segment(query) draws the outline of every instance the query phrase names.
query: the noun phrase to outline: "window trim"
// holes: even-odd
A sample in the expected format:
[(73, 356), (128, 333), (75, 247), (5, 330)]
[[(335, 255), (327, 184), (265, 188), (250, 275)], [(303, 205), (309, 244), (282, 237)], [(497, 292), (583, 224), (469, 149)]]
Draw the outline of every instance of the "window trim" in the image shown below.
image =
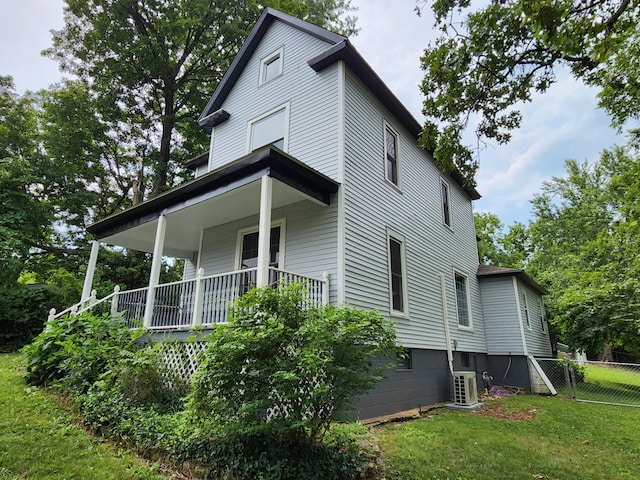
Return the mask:
[[(389, 315), (396, 317), (409, 318), (407, 272), (406, 254), (405, 247), (405, 237), (402, 235), (390, 229), (387, 229), (386, 241), (388, 276), (389, 304)], [(392, 281), (391, 258), (391, 254), (390, 243), (393, 240), (400, 245), (400, 258), (402, 270), (401, 274), (402, 288), (402, 310), (395, 310), (393, 303), (393, 290)]]
[(546, 313), (545, 311), (543, 302), (541, 297), (538, 297), (539, 315), (540, 313), (541, 328), (543, 333), (546, 333), (547, 330), (546, 325)]
[[(251, 148), (253, 141), (253, 129), (255, 125), (261, 121), (282, 111), (284, 111), (283, 140), (283, 145), (282, 150), (286, 153), (288, 152), (289, 134), (290, 102), (286, 102), (248, 121), (247, 125), (246, 146), (245, 150), (247, 154), (253, 151)], [(256, 150), (263, 147), (261, 146), (256, 148)]]
[[(271, 221), (270, 231), (275, 227), (280, 227), (279, 254), (279, 260), (278, 265), (276, 268), (280, 270), (284, 270), (285, 260), (285, 249), (286, 241), (285, 243), (286, 231), (286, 217)], [(243, 239), (245, 235), (259, 232), (259, 225), (254, 225), (254, 226), (237, 229), (236, 242), (235, 263), (234, 263), (236, 271), (242, 270), (241, 265)]]
[[(453, 273), (454, 287), (454, 291), (456, 303), (456, 313), (458, 329), (466, 331), (473, 331), (473, 318), (471, 306), (471, 301), (469, 281), (469, 276), (459, 270), (454, 268)], [(468, 319), (468, 325), (461, 325), (460, 320), (460, 313), (458, 293), (456, 278), (458, 276), (464, 279), (465, 283), (465, 292), (467, 308)]]
[[(451, 189), (449, 183), (442, 178), (440, 178), (440, 193), (439, 191), (442, 219), (443, 225), (452, 230), (453, 230), (452, 212), (451, 205)], [(445, 199), (445, 191), (446, 193), (446, 202)]]
[[(383, 157), (384, 177), (387, 182), (399, 190), (401, 190), (401, 182), (400, 153), (399, 155), (400, 147), (400, 136), (396, 130), (385, 120), (383, 123), (383, 147), (384, 153)], [(394, 162), (395, 166), (396, 181), (395, 183), (388, 177), (387, 160), (388, 162), (387, 153), (387, 131), (395, 138), (395, 147), (396, 149)]]
[[(260, 63), (259, 82), (259, 86), (270, 82), (283, 75), (284, 64), (284, 60), (283, 56), (284, 46), (279, 47), (279, 48), (262, 58)], [(267, 67), (270, 64), (277, 58), (281, 59), (278, 73), (270, 79), (266, 79)]]
[(530, 316), (530, 311), (528, 303), (527, 293), (525, 289), (520, 288), (521, 299), (520, 300), (522, 310), (524, 314), (525, 326), (531, 332), (532, 328)]

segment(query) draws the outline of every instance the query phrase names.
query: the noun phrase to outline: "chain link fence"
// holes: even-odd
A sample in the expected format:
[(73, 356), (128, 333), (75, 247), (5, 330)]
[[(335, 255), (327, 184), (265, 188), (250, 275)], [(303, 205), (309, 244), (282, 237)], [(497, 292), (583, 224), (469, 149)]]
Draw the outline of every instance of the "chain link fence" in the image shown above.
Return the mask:
[(580, 401), (640, 407), (640, 364), (588, 361), (578, 362), (566, 359), (537, 359), (538, 363), (560, 395), (564, 395)]

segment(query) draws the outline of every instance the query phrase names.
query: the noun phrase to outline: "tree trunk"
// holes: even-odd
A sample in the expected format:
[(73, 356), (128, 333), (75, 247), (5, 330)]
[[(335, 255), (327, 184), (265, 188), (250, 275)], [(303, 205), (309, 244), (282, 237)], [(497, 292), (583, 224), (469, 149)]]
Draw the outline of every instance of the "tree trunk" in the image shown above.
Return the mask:
[(164, 114), (162, 118), (162, 134), (158, 159), (154, 171), (155, 177), (152, 190), (150, 194), (150, 199), (162, 193), (165, 189), (167, 184), (169, 169), (169, 164), (171, 149), (171, 141), (173, 130), (175, 126), (175, 119), (174, 104), (175, 100), (173, 86), (165, 89), (165, 103)]
[(601, 357), (601, 361), (604, 362), (612, 362), (613, 360), (612, 348), (611, 345), (605, 343), (603, 348), (603, 352)]

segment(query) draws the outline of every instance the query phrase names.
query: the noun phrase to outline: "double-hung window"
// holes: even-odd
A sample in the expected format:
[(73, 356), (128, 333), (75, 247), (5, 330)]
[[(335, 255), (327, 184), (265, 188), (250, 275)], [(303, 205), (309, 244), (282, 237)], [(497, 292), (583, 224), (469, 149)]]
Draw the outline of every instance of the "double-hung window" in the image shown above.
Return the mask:
[(288, 147), (288, 130), (289, 104), (282, 105), (249, 122), (247, 140), (247, 152), (251, 152), (263, 146), (271, 144), (280, 149), (286, 151)]
[(397, 234), (388, 232), (387, 238), (388, 246), (389, 277), (390, 299), (390, 305), (391, 313), (403, 316), (408, 315), (406, 275), (406, 267), (404, 245), (404, 238)]
[(449, 185), (441, 179), (441, 199), (442, 207), (443, 221), (445, 225), (451, 228), (451, 217), (450, 198)]
[(454, 272), (455, 288), (459, 329), (460, 328), (467, 329), (472, 329), (472, 321), (469, 300), (468, 279), (466, 275), (458, 272)]
[(389, 126), (385, 124), (384, 135), (385, 133), (385, 163), (386, 179), (396, 186), (399, 186), (398, 150), (398, 136), (396, 132), (392, 130)]

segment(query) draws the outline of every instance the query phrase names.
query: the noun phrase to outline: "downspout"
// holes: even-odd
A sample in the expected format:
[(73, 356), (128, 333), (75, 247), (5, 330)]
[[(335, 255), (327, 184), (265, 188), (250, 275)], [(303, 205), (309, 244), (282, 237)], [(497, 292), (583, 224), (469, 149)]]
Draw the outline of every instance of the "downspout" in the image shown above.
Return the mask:
[(447, 303), (446, 286), (444, 273), (440, 273), (441, 290), (443, 311), (443, 320), (444, 324), (445, 338), (447, 350), (447, 356), (451, 377), (453, 377), (454, 368), (453, 365), (453, 354), (451, 346), (451, 340), (450, 336), (449, 323)]

